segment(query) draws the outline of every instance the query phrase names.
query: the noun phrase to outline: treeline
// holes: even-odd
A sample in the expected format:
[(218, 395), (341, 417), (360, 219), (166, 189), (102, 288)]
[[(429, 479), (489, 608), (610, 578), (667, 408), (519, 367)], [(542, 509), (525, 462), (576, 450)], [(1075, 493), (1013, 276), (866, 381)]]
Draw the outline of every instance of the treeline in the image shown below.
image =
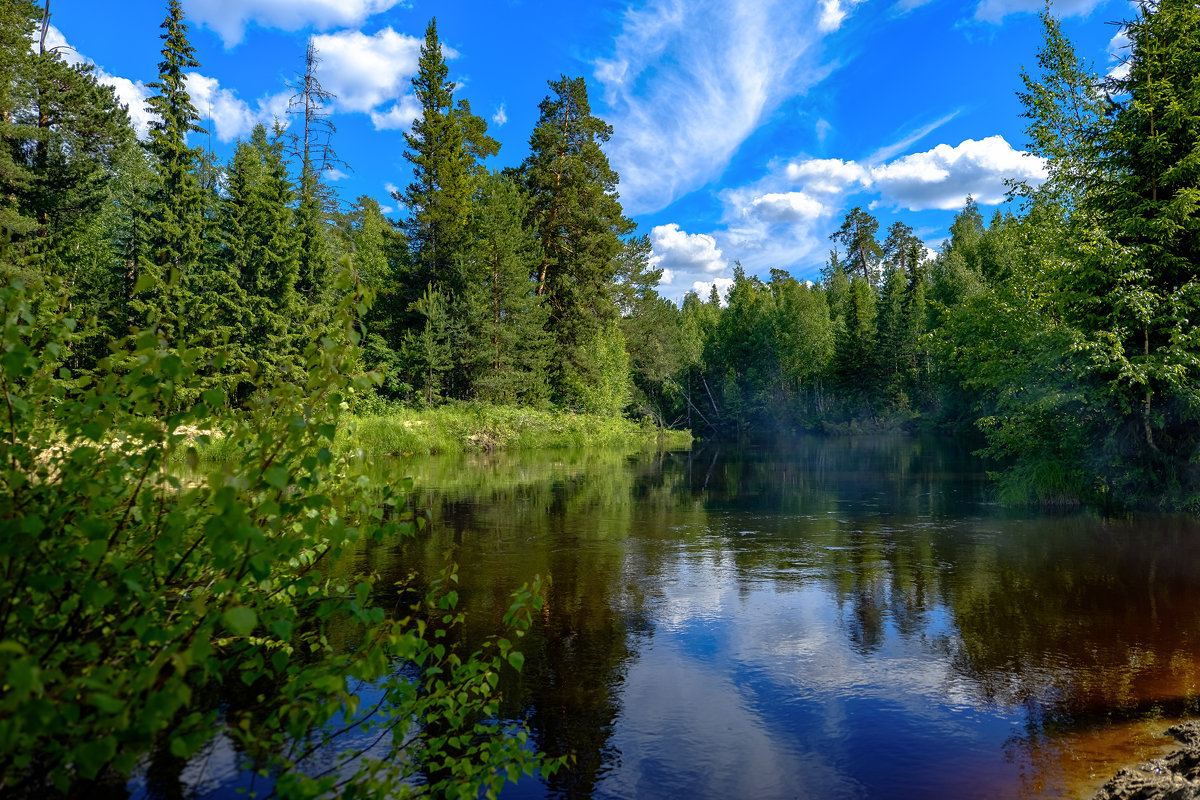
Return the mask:
[(1021, 213), (996, 213), (987, 224), (970, 200), (951, 226), (950, 237), (935, 258), (925, 260), (904, 224), (895, 224), (880, 243), (877, 222), (860, 209), (853, 209), (832, 238), (837, 244), (820, 285), (804, 285), (777, 271), (767, 283), (738, 271), (726, 305), (689, 295), (679, 314), (686, 369), (676, 374), (683, 403), (672, 410), (713, 428), (877, 427), (909, 418), (955, 431), (982, 431), (987, 453), (1001, 467), (1001, 493), (1012, 499), (1200, 509), (1200, 198), (1200, 13), (1194, 4), (1164, 0), (1143, 6), (1126, 27), (1130, 41), (1125, 72), (1101, 78), (1081, 61), (1053, 18), (1043, 16), (1046, 37), (1036, 74), (1024, 74), (1023, 100), (1033, 154), (1046, 159), (1047, 179), (1037, 187), (1014, 185)]
[(47, 17), (32, 1), (5, 4), (3, 110), (0, 137), (0, 208), (4, 230), (0, 266), (6, 275), (40, 285), (46, 302), (66, 303), (79, 318), (94, 320), (88, 343), (76, 346), (63, 366), (84, 374), (108, 353), (108, 343), (135, 330), (153, 330), (207, 354), (203, 388), (220, 390), (236, 405), (279, 374), (303, 376), (300, 355), (305, 345), (330, 333), (330, 311), (352, 285), (374, 294), (374, 304), (360, 310), (360, 329), (366, 333), (363, 365), (385, 375), (384, 397), (422, 405), (457, 398), (621, 413), (630, 398), (629, 356), (619, 319), (633, 304), (664, 303), (653, 290), (660, 274), (647, 269), (648, 243), (633, 236), (616, 194), (617, 177), (601, 148), (612, 129), (590, 112), (584, 79), (564, 77), (551, 83), (523, 165), (500, 174), (482, 165), (500, 149), (466, 99), (455, 98), (433, 20), (429, 25), (413, 87), (422, 111), (405, 137), (412, 182), (395, 196), (407, 213), (396, 224), (367, 196), (342, 210), (324, 177), (337, 162), (327, 106), (333, 97), (318, 82), (319, 55), (310, 45), (291, 105), (291, 126), (257, 127), (224, 165), (188, 140), (203, 129), (185, 86), (185, 71), (199, 66), (179, 3), (169, 1), (158, 77), (148, 104), (155, 115), (147, 142), (138, 142), (112, 90), (97, 83), (90, 67), (70, 65), (44, 45)]
[(313, 48), (296, 83), (291, 130), (257, 128), (224, 166), (187, 142), (200, 120), (186, 92), (183, 72), (197, 64), (178, 2), (169, 3), (150, 140), (138, 143), (113, 92), (42, 46), (44, 18), (32, 2), (4, 5), (2, 66), (9, 78), (0, 88), (0, 266), (92, 323), (63, 360), (74, 373), (86, 373), (129, 330), (154, 329), (202, 354), (201, 389), (217, 390), (237, 406), (279, 375), (304, 381), (303, 346), (336, 333), (330, 311), (352, 286), (375, 297), (358, 309), (362, 367), (381, 374), (380, 398), (420, 406), (457, 399), (633, 414), (709, 435), (876, 429), (908, 424), (983, 432), (1014, 497), (1196, 506), (1200, 346), (1195, 330), (1200, 212), (1196, 70), (1200, 55), (1195, 8), (1173, 1), (1144, 6), (1130, 23), (1127, 75), (1100, 78), (1080, 61), (1052, 18), (1045, 17), (1046, 43), (1023, 93), (1032, 153), (1046, 159), (1048, 179), (1038, 186), (1013, 186), (1014, 209), (986, 220), (969, 198), (934, 257), (902, 221), (881, 232), (876, 218), (856, 207), (830, 237), (834, 245), (818, 283), (801, 282), (776, 269), (765, 280), (738, 269), (727, 297), (688, 295), (679, 308), (659, 295), (648, 242), (624, 215), (603, 147), (612, 129), (591, 112), (583, 78), (552, 80), (521, 166), (492, 172), (483, 165), (500, 147), (449, 79), (434, 21), (428, 28), (413, 86), (421, 110), (405, 140), (412, 179), (395, 197), (405, 211), (397, 224), (366, 196), (342, 210), (322, 178), (336, 160)]

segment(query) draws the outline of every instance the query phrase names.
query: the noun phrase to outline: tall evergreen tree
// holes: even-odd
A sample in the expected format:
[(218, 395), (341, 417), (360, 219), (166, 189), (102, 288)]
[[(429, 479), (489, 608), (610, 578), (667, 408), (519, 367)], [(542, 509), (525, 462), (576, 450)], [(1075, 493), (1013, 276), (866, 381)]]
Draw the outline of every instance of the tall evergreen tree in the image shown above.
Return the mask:
[(520, 187), (501, 174), (493, 174), (479, 181), (479, 192), (472, 208), (470, 231), (472, 242), (466, 257), (473, 263), (469, 271), (478, 278), (468, 287), (464, 298), (471, 330), (471, 373), (473, 393), (480, 398), (497, 402), (541, 402), (547, 397), (546, 372), (550, 355), (548, 335), (545, 331), (546, 312), (543, 300), (534, 294), (530, 277), (538, 262), (539, 252), (537, 238), (523, 226), (529, 203)]
[(17, 113), (30, 105), (34, 91), (34, 68), (29, 39), (39, 13), (33, 3), (25, 0), (0, 4), (0, 277), (25, 271), (22, 242), (37, 231), (37, 219), (30, 209), (21, 208), (20, 198), (35, 180), (32, 171), (20, 154), (36, 136), (35, 127)]
[(879, 224), (875, 217), (860, 207), (855, 207), (848, 212), (840, 229), (829, 236), (830, 240), (842, 245), (847, 254), (847, 262), (841, 265), (849, 275), (861, 275), (872, 287), (878, 282), (879, 264), (884, 252), (876, 238)]
[(228, 392), (236, 387), (241, 366), (240, 348), (245, 337), (246, 309), (245, 297), (229, 265), (211, 258), (216, 232), (210, 209), (216, 204), (212, 186), (207, 197), (200, 182), (201, 152), (187, 144), (187, 134), (204, 131), (199, 125), (199, 115), (186, 89), (184, 69), (199, 66), (187, 37), (188, 29), (178, 0), (169, 0), (158, 80), (148, 85), (158, 91), (148, 99), (148, 107), (155, 115), (146, 147), (156, 173), (146, 208), (149, 219), (131, 304), (137, 324), (157, 326), (178, 345), (202, 349), (207, 368), (202, 373), (207, 385)]
[(470, 175), (472, 161), (463, 136), (463, 121), (453, 105), (454, 83), (448, 79), (448, 71), (437, 32), (436, 19), (430, 19), (418, 63), (418, 71), (411, 81), (422, 115), (414, 120), (411, 133), (405, 133), (407, 146), (405, 157), (413, 166), (413, 180), (404, 192), (395, 195), (408, 209), (406, 231), (412, 250), (412, 274), (408, 281), (414, 291), (421, 292), (432, 282), (453, 295), (465, 288), (457, 273), (457, 256), (462, 253), (467, 240), (466, 222), (471, 192)]
[(541, 240), (542, 252), (536, 276), (537, 295), (547, 298), (550, 313), (549, 328), (556, 340), (557, 362), (553, 385), (567, 403), (572, 401), (566, 385), (595, 378), (597, 366), (588, 355), (588, 343), (616, 323), (617, 309), (611, 297), (610, 287), (616, 272), (616, 259), (622, 248), (621, 236), (631, 231), (633, 224), (624, 216), (616, 191), (617, 177), (601, 147), (611, 137), (612, 127), (591, 114), (584, 78), (563, 78), (550, 82), (551, 93), (540, 105), (540, 118), (530, 140), (530, 154), (522, 166), (532, 201), (529, 221)]
[(239, 142), (226, 172), (226, 196), (223, 202), (223, 228), (226, 260), (247, 298), (250, 328), (247, 332), (247, 356), (273, 371), (291, 363), (302, 346), (292, 330), (300, 308), (296, 288), (299, 272), (300, 241), (295, 231), (294, 190), (288, 176), (280, 133), (269, 139), (265, 127), (260, 124), (254, 128), (249, 141)]
[(204, 249), (203, 200), (197, 176), (199, 153), (187, 143), (188, 133), (203, 132), (199, 124), (200, 117), (186, 89), (184, 70), (200, 66), (187, 36), (187, 27), (179, 0), (169, 0), (167, 17), (161, 26), (164, 30), (158, 80), (147, 85), (157, 92), (148, 99), (148, 108), (154, 115), (146, 148), (150, 156), (156, 175), (148, 206), (148, 234), (139, 260), (132, 301), (135, 320), (142, 325), (159, 324), (176, 333), (185, 316), (183, 282), (199, 268)]

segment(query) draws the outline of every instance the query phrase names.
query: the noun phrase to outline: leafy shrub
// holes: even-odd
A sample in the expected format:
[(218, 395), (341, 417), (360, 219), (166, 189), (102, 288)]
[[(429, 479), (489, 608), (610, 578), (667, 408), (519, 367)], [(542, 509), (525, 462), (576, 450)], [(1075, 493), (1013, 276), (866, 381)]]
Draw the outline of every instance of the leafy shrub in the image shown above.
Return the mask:
[[(282, 796), (494, 796), (503, 782), (546, 765), (526, 744), (526, 732), (496, 723), (500, 669), (523, 663), (508, 639), (495, 639), (468, 656), (448, 646), (450, 630), (461, 623), (451, 568), (428, 594), (389, 616), (375, 601), (384, 594), (369, 574), (346, 578), (321, 568), (364, 542), (415, 531), (395, 490), (355, 474), (331, 446), (348, 389), (366, 390), (368, 381), (344, 376), (351, 351), (326, 338), (307, 349), (304, 386), (281, 382), (257, 389), (251, 409), (226, 411), (222, 394), (208, 389), (195, 404), (179, 402), (204, 366), (194, 350), (173, 349), (152, 331), (118, 343), (91, 379), (55, 367), (72, 345), (74, 322), (33, 310), (20, 283), (0, 288), (0, 392), (0, 684), (0, 787), (34, 795), (83, 793), (92, 781), (124, 780), (152, 749), (184, 759), (197, 753), (221, 726)], [(219, 430), (231, 456), (206, 479), (183, 479), (164, 466), (179, 452), (196, 463), (195, 431)], [(365, 756), (336, 747), (336, 731), (367, 725), (387, 742)], [(505, 620), (519, 637), (541, 602), (537, 586), (519, 591)], [(219, 687), (241, 686), (240, 701), (220, 709), (210, 698)], [(314, 752), (337, 751), (314, 768)], [(344, 318), (360, 299), (350, 296), (341, 310)], [(380, 702), (363, 703), (368, 688)]]

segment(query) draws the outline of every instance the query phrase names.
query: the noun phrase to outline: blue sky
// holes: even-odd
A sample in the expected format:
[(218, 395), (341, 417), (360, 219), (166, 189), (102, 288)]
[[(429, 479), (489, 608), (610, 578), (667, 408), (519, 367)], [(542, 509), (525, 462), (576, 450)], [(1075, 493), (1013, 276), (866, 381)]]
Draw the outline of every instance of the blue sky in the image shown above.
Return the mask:
[[(200, 66), (188, 83), (221, 158), (258, 122), (284, 113), (309, 37), (316, 37), (324, 87), (334, 92), (335, 149), (350, 168), (328, 176), (345, 202), (367, 194), (402, 216), (389, 191), (412, 180), (402, 133), (416, 112), (410, 86), (426, 24), (435, 14), (458, 97), (466, 97), (503, 146), (492, 167), (520, 164), (549, 81), (563, 74), (587, 78), (593, 111), (615, 127), (607, 152), (622, 181), (619, 190), (627, 212), (652, 240), (655, 263), (666, 270), (661, 291), (670, 298), (728, 280), (735, 258), (751, 273), (766, 275), (773, 266), (813, 279), (828, 256), (829, 237), (849, 207), (870, 207), (885, 227), (900, 218), (936, 249), (968, 192), (989, 212), (1003, 199), (1005, 177), (1037, 181), (1043, 166), (1022, 152), (1026, 142), (1017, 94), (1021, 66), (1032, 69), (1041, 38), (1037, 0), (786, 0), (644, 0), (571, 4), (517, 0), (183, 0)], [(156, 78), (165, 1), (54, 0), (52, 42), (70, 47), (70, 56), (94, 62), (144, 127), (144, 85)], [(1102, 74), (1117, 67), (1122, 40), (1114, 23), (1130, 15), (1129, 0), (1060, 0), (1053, 5), (1080, 52)]]

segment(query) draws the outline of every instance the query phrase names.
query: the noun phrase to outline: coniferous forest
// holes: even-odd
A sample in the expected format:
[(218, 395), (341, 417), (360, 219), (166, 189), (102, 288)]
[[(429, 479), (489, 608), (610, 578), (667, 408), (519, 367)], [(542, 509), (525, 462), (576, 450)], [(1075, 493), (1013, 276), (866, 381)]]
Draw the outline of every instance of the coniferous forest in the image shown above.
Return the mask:
[[(715, 439), (924, 429), (977, 438), (1004, 500), (1200, 510), (1200, 9), (1176, 0), (1147, 3), (1129, 24), (1128, 76), (1101, 78), (1079, 59), (1052, 16), (1044, 15), (1045, 41), (1021, 93), (1031, 152), (1047, 160), (1045, 183), (1011, 186), (1012, 202), (987, 219), (968, 196), (936, 255), (901, 221), (884, 231), (869, 211), (855, 207), (829, 235), (830, 253), (815, 282), (778, 269), (759, 277), (736, 267), (728, 294), (687, 295), (679, 306), (659, 294), (649, 241), (625, 215), (604, 148), (612, 129), (592, 111), (583, 77), (551, 79), (520, 167), (488, 170), (499, 145), (449, 78), (434, 20), (429, 23), (413, 87), (421, 109), (404, 141), (411, 173), (396, 196), (403, 218), (390, 220), (372, 198), (340, 199), (323, 178), (338, 156), (315, 49), (298, 55), (290, 126), (257, 127), (224, 164), (200, 147), (200, 117), (184, 86), (184, 71), (199, 65), (178, 0), (168, 0), (149, 138), (139, 141), (113, 91), (45, 45), (43, 8), (28, 0), (0, 2), (0, 269), (3, 273), (3, 477), (0, 615), (0, 788), (12, 788), (40, 769), (64, 795), (130, 770), (145, 752), (168, 760), (194, 753), (218, 715), (192, 702), (211, 681), (242, 681), (244, 705), (219, 714), (249, 751), (273, 753), (285, 770), (306, 761), (280, 742), (329, 721), (336, 709), (312, 704), (307, 686), (387, 673), (380, 653), (399, 654), (429, 668), (417, 684), (398, 680), (388, 689), (432, 730), (426, 778), (470, 795), (504, 784), (506, 763), (531, 771), (539, 762), (487, 719), (501, 665), (521, 666), (508, 638), (474, 658), (440, 652), (434, 619), (455, 625), (452, 571), (402, 619), (384, 622), (369, 581), (332, 586), (313, 566), (361, 538), (418, 525), (386, 489), (347, 482), (346, 462), (330, 446), (342, 413), (472, 402), (632, 416)], [(226, 425), (241, 447), (220, 481), (196, 487), (161, 469), (168, 458), (194, 459), (193, 434)], [(509, 619), (517, 633), (539, 601), (536, 586), (518, 594)], [(341, 787), (339, 774), (280, 788), (305, 796)], [(355, 620), (354, 644), (330, 645), (335, 620)], [(267, 715), (256, 682), (270, 680), (284, 699)], [(449, 732), (465, 725), (479, 734), (470, 743)], [(398, 766), (370, 778), (407, 781)]]

